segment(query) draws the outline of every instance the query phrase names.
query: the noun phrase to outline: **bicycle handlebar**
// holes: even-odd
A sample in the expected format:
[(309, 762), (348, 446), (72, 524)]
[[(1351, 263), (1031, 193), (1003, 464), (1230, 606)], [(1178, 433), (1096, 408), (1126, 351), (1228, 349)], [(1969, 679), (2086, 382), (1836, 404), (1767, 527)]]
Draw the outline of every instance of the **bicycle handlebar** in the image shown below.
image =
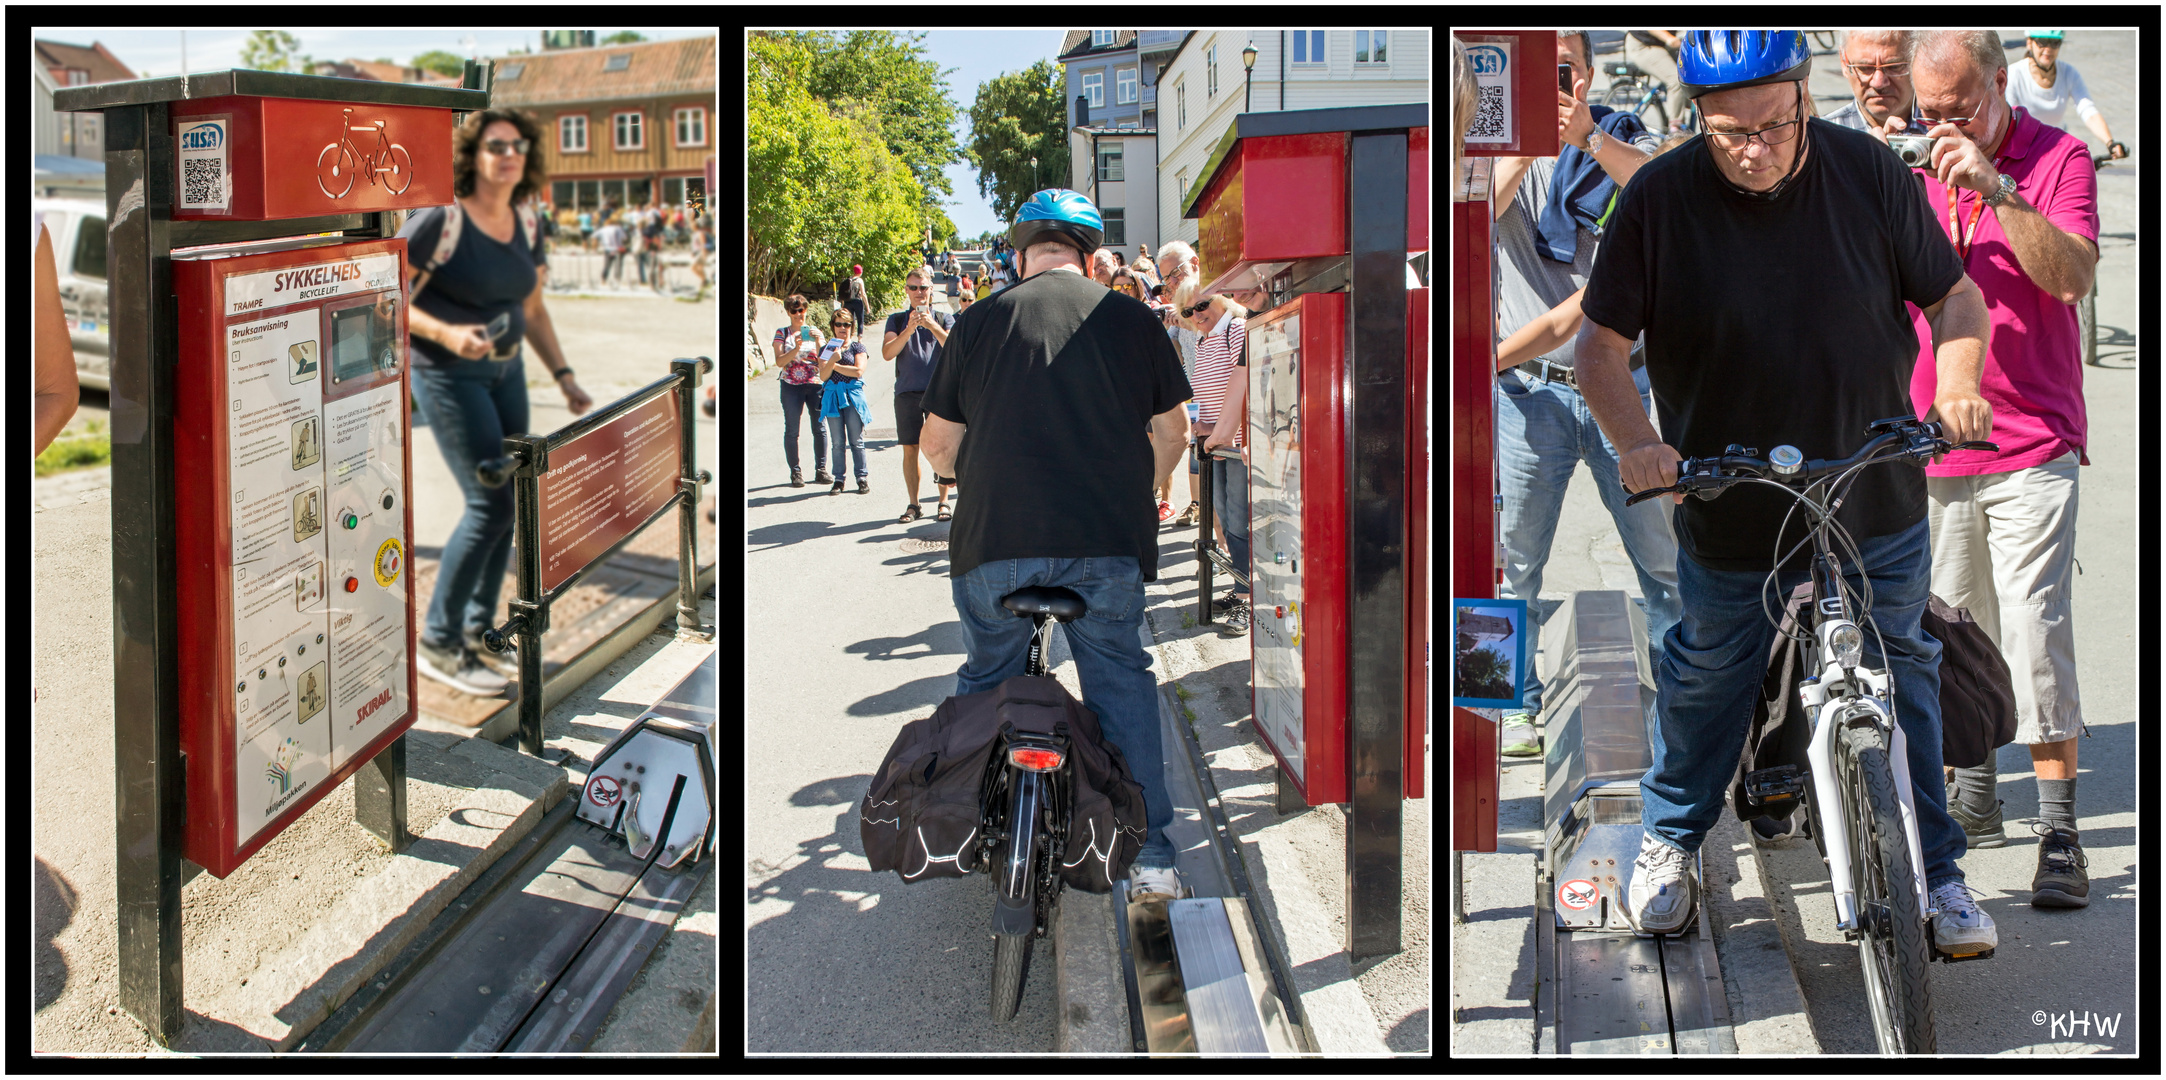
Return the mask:
[[(1905, 460), (1922, 468), (1932, 457), (1962, 448), (1998, 452), (1998, 445), (1988, 441), (1970, 441), (1952, 444), (1943, 439), (1941, 424), (1902, 417), (1873, 422), (1867, 432), (1875, 437), (1851, 457), (1835, 461), (1819, 460), (1804, 461), (1789, 474), (1780, 473), (1770, 461), (1757, 456), (1758, 451), (1732, 445), (1724, 455), (1685, 459), (1678, 464), (1678, 484), (1628, 494), (1627, 506), (1664, 494), (1690, 494), (1710, 501), (1733, 484), (1759, 478), (1801, 490), (1865, 462)], [(1882, 456), (1891, 446), (1898, 447), (1896, 455)]]

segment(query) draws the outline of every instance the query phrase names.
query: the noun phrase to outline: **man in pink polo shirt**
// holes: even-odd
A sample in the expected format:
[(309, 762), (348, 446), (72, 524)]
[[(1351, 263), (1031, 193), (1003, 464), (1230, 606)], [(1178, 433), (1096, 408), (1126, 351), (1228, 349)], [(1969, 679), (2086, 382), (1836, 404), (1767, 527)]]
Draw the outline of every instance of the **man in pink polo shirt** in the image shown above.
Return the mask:
[[(1927, 469), (1933, 594), (1970, 611), (2008, 659), (2019, 718), (2017, 741), (2028, 745), (2040, 787), (2040, 855), (2033, 887), (2033, 907), (2086, 907), (2088, 880), (2074, 812), (2079, 712), (2070, 594), (2079, 464), (2086, 464), (2087, 429), (2075, 303), (2089, 292), (2097, 258), (2096, 174), (2083, 141), (2006, 104), (2008, 70), (1997, 32), (1945, 31), (1916, 34), (1911, 59), (1918, 112), (1936, 138), (1931, 169), (1922, 170), (1926, 198), (1989, 304), (1992, 332), (1981, 383), (1999, 452), (1958, 451)], [(1991, 759), (1979, 769), (1956, 769), (1948, 806), (1974, 848), (2006, 844)], [(1929, 345), (1913, 375), (1912, 397), (1921, 416), (1934, 402), (1935, 366)], [(1933, 340), (1922, 315), (1912, 308), (1922, 342)]]

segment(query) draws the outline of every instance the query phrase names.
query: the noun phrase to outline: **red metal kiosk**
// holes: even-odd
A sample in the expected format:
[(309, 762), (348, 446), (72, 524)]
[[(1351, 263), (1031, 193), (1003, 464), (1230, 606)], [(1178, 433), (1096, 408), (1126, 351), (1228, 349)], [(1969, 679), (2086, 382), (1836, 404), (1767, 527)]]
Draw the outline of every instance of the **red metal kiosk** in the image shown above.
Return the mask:
[[(1559, 152), (1554, 75), (1556, 31), (1455, 31), (1479, 85), (1490, 91), (1466, 143), (1465, 168), (1450, 180), (1453, 227), (1452, 415), (1453, 419), (1451, 599), (1493, 598), (1503, 572), (1497, 533), (1494, 439), (1495, 320), (1489, 158), (1501, 156), (1551, 157)], [(1496, 722), (1466, 709), (1453, 709), (1453, 850), (1496, 851), (1501, 762)]]
[(1225, 292), (1258, 313), (1248, 321), (1253, 720), (1277, 759), (1280, 812), (1327, 802), (1348, 803), (1349, 950), (1358, 957), (1399, 951), (1401, 799), (1422, 797), (1427, 728), (1427, 440), (1429, 109), (1417, 104), (1241, 114), (1185, 196), (1184, 216), (1199, 218), (1197, 248), (1205, 292)]
[[(104, 113), (112, 360), (117, 870), (120, 1004), (163, 1043), (181, 1027), (180, 890), (192, 864), (223, 878), (349, 776), (355, 777), (356, 820), (395, 851), (406, 847), (404, 730), (415, 720), (404, 242), (389, 211), (450, 203), (453, 115), (488, 105), (486, 92), (238, 70), (67, 88), (55, 93), (56, 109)], [(481, 68), (469, 64), (468, 87), (482, 86)]]

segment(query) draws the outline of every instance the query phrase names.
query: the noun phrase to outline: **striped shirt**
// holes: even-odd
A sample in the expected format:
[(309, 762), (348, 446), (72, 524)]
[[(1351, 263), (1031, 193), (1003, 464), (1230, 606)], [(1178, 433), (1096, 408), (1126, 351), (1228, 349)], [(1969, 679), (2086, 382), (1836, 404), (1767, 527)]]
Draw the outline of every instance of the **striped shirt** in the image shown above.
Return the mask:
[[(1199, 408), (1199, 421), (1205, 424), (1215, 424), (1231, 378), (1246, 377), (1245, 364), (1245, 319), (1234, 317), (1229, 311), (1207, 337), (1201, 338), (1196, 345), (1194, 368), (1191, 383), (1195, 401)], [(1245, 422), (1236, 426), (1234, 446), (1245, 446)]]

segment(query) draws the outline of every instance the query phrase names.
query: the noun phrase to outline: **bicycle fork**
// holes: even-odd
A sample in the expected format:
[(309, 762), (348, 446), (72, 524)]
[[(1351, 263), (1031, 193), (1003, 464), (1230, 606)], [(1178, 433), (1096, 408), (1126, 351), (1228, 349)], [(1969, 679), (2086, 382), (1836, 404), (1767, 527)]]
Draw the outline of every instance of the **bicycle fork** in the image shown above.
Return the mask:
[(1886, 737), (1905, 842), (1913, 867), (1911, 886), (1927, 921), (1936, 915), (1925, 886), (1925, 871), (1907, 755), (1907, 739), (1899, 724), (1895, 724), (1880, 701), (1892, 697), (1891, 679), (1885, 672), (1861, 668), (1851, 669), (1867, 691), (1862, 695), (1848, 685), (1841, 667), (1830, 663), (1820, 679), (1802, 684), (1798, 690), (1807, 715), (1812, 717), (1812, 736), (1806, 752), (1811, 766), (1817, 816), (1824, 837), (1838, 927), (1846, 932), (1860, 931), (1853, 869), (1846, 837), (1851, 835), (1844, 811), (1857, 812), (1835, 769), (1836, 743), (1842, 727), (1861, 720), (1879, 726)]

